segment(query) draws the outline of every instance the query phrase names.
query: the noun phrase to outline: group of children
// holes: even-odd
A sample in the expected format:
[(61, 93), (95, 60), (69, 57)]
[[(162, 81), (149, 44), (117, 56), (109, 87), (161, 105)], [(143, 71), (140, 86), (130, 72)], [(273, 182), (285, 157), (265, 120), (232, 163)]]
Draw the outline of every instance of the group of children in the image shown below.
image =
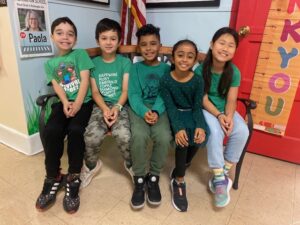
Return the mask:
[[(99, 150), (106, 133), (110, 132), (115, 139), (124, 159), (124, 167), (131, 174), (134, 184), (131, 205), (134, 209), (142, 208), (147, 200), (150, 205), (159, 205), (161, 201), (159, 182), (160, 174), (165, 163), (172, 140), (175, 139), (175, 166), (171, 173), (172, 204), (179, 211), (187, 211), (188, 205), (186, 194), (185, 171), (189, 166), (199, 147), (207, 146), (208, 163), (214, 174), (209, 183), (217, 207), (225, 207), (230, 201), (229, 192), (232, 182), (228, 175), (231, 166), (238, 161), (248, 136), (248, 129), (240, 115), (235, 111), (240, 77), (239, 70), (231, 62), (238, 44), (238, 35), (233, 29), (225, 27), (216, 32), (210, 44), (210, 48), (204, 62), (193, 71), (193, 67), (197, 61), (198, 51), (195, 43), (187, 39), (179, 41), (173, 46), (171, 66), (158, 60), (158, 53), (161, 46), (159, 28), (148, 23), (137, 31), (138, 47), (143, 60), (132, 65), (129, 59), (116, 53), (121, 41), (121, 28), (118, 22), (107, 18), (100, 20), (96, 27), (95, 38), (102, 55), (91, 59), (84, 49), (73, 49), (77, 39), (77, 28), (69, 18), (63, 17), (55, 20), (51, 26), (51, 36), (59, 54), (45, 63), (48, 84), (52, 85), (60, 100), (52, 105), (52, 111), (45, 129), (45, 160), (46, 176), (43, 189), (36, 202), (36, 208), (41, 212), (53, 205), (58, 191), (65, 186), (63, 205), (66, 212), (75, 213), (80, 206), (79, 190), (88, 185), (101, 168), (102, 163), (99, 157)], [(60, 173), (60, 160), (63, 153), (65, 136), (68, 137), (67, 151), (69, 168), (67, 176)], [(149, 161), (147, 149), (149, 139), (153, 141), (153, 145)], [(223, 152), (223, 138), (228, 136), (228, 142)]]

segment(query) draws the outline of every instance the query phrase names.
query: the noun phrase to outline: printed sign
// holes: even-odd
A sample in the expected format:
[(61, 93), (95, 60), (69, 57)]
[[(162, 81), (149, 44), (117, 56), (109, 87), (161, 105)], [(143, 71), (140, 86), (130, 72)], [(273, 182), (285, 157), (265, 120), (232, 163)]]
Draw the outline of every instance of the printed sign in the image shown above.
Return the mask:
[(7, 0), (0, 0), (0, 7), (2, 7), (7, 6)]
[(291, 112), (299, 82), (300, 76), (299, 51), (300, 33), (299, 29), (300, 25), (299, 19), (300, 15), (300, 0), (294, 0), (285, 1), (279, 0), (273, 0), (270, 9), (264, 32), (264, 37), (261, 46), (255, 74), (250, 98), (257, 102), (257, 109), (253, 110), (254, 128), (259, 130), (278, 135), (284, 136), (289, 117)]
[(53, 46), (50, 39), (49, 29), (48, 4), (48, 0), (15, 0), (15, 5), (16, 15), (18, 16), (17, 21), (17, 32), (19, 35), (18, 39), (19, 39), (20, 54), (22, 58), (29, 57), (35, 57), (53, 55)]

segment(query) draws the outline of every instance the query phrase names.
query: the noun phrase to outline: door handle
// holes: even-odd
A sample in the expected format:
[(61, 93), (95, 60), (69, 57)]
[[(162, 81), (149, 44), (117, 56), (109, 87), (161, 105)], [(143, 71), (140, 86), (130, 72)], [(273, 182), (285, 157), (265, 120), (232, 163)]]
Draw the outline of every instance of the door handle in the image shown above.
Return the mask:
[(249, 26), (242, 26), (240, 27), (238, 32), (239, 36), (243, 37), (247, 36), (250, 32), (251, 31)]

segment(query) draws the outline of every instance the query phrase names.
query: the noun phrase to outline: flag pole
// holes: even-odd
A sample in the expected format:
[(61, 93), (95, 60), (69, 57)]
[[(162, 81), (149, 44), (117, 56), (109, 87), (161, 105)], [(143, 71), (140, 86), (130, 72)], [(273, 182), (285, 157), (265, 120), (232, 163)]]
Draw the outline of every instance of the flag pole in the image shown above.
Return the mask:
[(126, 44), (129, 45), (131, 44), (132, 29), (130, 28), (132, 27), (131, 24), (132, 20), (131, 22), (131, 9), (132, 3), (131, 5), (131, 0), (127, 0), (128, 11), (127, 16), (128, 14), (128, 21), (127, 26), (128, 24), (127, 33), (127, 39)]

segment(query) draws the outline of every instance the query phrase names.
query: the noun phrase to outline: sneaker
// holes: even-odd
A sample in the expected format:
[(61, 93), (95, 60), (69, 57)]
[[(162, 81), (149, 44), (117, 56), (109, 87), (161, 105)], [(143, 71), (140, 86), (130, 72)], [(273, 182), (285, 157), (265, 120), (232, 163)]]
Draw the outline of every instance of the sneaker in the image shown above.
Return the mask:
[(134, 173), (132, 169), (132, 166), (128, 166), (125, 160), (124, 163), (124, 167), (126, 171), (127, 171), (131, 178), (133, 183), (134, 183)]
[(102, 161), (99, 159), (96, 164), (95, 169), (94, 167), (91, 171), (84, 162), (80, 175), (81, 184), (80, 188), (84, 188), (89, 185), (93, 177), (97, 175), (100, 170), (102, 165)]
[(80, 199), (79, 195), (78, 195), (81, 182), (79, 175), (69, 174), (67, 178), (65, 189), (65, 195), (63, 201), (63, 205), (64, 209), (66, 212), (71, 214), (76, 212), (78, 210), (80, 203)]
[(148, 173), (146, 177), (146, 183), (148, 196), (147, 194), (147, 201), (152, 205), (160, 205), (161, 201), (161, 194), (159, 186), (159, 176), (153, 175), (149, 173)]
[(131, 201), (131, 205), (133, 209), (139, 209), (143, 207), (145, 203), (145, 180), (144, 176), (134, 176), (134, 181), (135, 187), (132, 196)]
[(39, 196), (36, 202), (36, 209), (39, 211), (44, 211), (49, 208), (55, 203), (57, 192), (63, 187), (63, 183), (64, 175), (61, 174), (57, 177), (59, 178), (45, 178), (42, 192)]
[(215, 206), (218, 207), (224, 207), (229, 204), (230, 200), (230, 194), (229, 192), (232, 186), (232, 180), (228, 177), (226, 175), (224, 180), (219, 180), (217, 181), (213, 179), (213, 178), (209, 180), (209, 188), (212, 193), (214, 193)]
[(188, 206), (188, 202), (186, 196), (186, 184), (184, 183), (180, 183), (178, 184), (175, 179), (172, 179), (171, 182), (172, 199), (172, 203), (175, 209), (181, 212), (183, 212), (187, 211)]

